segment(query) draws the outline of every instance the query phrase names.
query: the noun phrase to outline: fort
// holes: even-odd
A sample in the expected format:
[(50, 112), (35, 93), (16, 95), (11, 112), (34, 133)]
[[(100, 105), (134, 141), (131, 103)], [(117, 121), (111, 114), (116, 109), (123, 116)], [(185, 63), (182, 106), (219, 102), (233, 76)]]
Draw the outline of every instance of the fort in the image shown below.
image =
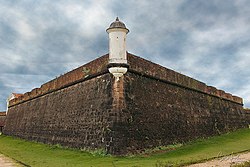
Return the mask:
[(107, 30), (109, 37), (110, 44), (109, 53), (44, 84), (40, 88), (36, 88), (31, 91), (10, 100), (8, 106), (8, 111), (4, 130), (4, 134), (41, 142), (52, 144), (59, 144), (69, 147), (87, 149), (101, 149), (105, 150), (109, 153), (117, 155), (122, 155), (130, 153), (137, 153), (148, 148), (182, 142), (186, 142), (198, 138), (207, 137), (224, 133), (238, 129), (248, 127), (250, 118), (249, 112), (243, 108), (243, 99), (189, 77), (134, 55), (126, 51), (126, 36), (129, 31), (124, 24), (118, 18), (110, 26)]

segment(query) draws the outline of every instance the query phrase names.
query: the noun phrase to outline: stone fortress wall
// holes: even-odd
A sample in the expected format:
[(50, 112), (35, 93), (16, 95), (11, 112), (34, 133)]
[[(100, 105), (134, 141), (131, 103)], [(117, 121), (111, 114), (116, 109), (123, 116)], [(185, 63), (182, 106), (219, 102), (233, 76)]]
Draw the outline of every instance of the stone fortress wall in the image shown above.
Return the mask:
[(249, 126), (245, 110), (243, 108), (243, 99), (207, 85), (194, 79), (158, 65), (146, 60), (128, 53), (128, 60), (129, 68), (128, 73), (117, 82), (107, 70), (108, 60), (108, 55), (105, 55), (89, 63), (63, 75), (25, 94), (21, 97), (11, 100), (9, 107), (6, 124), (4, 131), (5, 134), (46, 143), (59, 144), (72, 147), (94, 149), (104, 149), (108, 152), (114, 154), (124, 154), (157, 146), (169, 144), (177, 142), (185, 142), (200, 137), (206, 137)]

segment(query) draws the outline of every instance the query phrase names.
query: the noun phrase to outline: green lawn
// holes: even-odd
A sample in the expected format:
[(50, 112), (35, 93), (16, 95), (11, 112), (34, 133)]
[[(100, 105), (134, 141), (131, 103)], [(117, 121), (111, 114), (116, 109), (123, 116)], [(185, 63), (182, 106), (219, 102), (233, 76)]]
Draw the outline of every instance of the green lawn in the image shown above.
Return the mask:
[(174, 150), (163, 153), (152, 153), (150, 156), (142, 155), (123, 157), (106, 156), (95, 153), (90, 153), (78, 150), (61, 148), (57, 146), (53, 146), (32, 142), (31, 142), (2, 135), (0, 137), (0, 153), (8, 156), (16, 160), (33, 167), (40, 166), (51, 166), (55, 167), (72, 166), (82, 166), (104, 167), (137, 166), (147, 167), (156, 166), (166, 166), (169, 164), (177, 164), (179, 165), (202, 161), (216, 157), (250, 150), (250, 129), (243, 129), (235, 132), (203, 140), (199, 140), (182, 145), (178, 145)]

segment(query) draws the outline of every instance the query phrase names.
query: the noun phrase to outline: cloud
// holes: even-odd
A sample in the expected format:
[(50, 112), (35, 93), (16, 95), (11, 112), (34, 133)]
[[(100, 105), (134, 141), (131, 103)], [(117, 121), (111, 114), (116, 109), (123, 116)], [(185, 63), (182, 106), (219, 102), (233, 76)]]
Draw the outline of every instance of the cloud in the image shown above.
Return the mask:
[(111, 14), (107, 9), (109, 8), (108, 1), (102, 1), (99, 3), (94, 2), (96, 1), (87, 1), (83, 2), (80, 6), (79, 1), (75, 2), (69, 2), (63, 3), (58, 5), (58, 9), (64, 16), (69, 21), (74, 24), (78, 25), (77, 30), (79, 34), (86, 38), (91, 38), (96, 35), (101, 33), (105, 28), (105, 26), (107, 26), (109, 22), (106, 21), (107, 24), (103, 24), (103, 20), (104, 16), (112, 18)]
[(241, 96), (245, 99), (246, 106), (250, 107), (250, 99), (248, 95), (250, 90), (249, 84), (250, 46), (250, 38), (248, 34), (250, 27), (250, 11), (249, 2), (245, 0), (234, 1), (230, 0), (226, 2), (217, 0), (205, 1), (177, 1), (173, 0), (167, 1), (160, 0), (156, 3), (152, 1), (133, 1), (129, 0), (125, 1), (111, 0), (96, 1), (84, 0), (36, 1), (31, 0), (17, 1), (0, 1), (0, 4), (0, 88), (1, 92), (0, 99), (0, 111), (5, 109), (4, 99), (12, 92), (18, 92), (23, 93), (32, 89), (55, 77), (108, 52), (108, 39), (106, 29), (118, 15), (130, 30), (128, 36), (128, 51), (172, 69), (234, 94)]

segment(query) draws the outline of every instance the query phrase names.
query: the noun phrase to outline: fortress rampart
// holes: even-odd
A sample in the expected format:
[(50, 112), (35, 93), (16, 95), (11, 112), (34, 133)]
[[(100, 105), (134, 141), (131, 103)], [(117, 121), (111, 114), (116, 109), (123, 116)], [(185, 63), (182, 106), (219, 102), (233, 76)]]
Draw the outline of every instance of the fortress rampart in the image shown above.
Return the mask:
[(17, 136), (21, 138), (54, 144), (58, 143), (70, 147), (92, 149), (104, 149), (109, 153), (120, 155), (143, 150), (148, 148), (180, 142), (185, 142), (197, 138), (210, 136), (223, 133), (248, 126), (248, 116), (243, 108), (243, 103), (241, 98), (222, 91), (191, 78), (128, 53), (128, 59), (129, 69), (127, 73), (117, 81), (107, 70), (108, 62), (108, 55), (105, 55), (91, 62), (50, 81), (18, 98), (11, 100), (8, 111), (4, 133), (8, 135)]

